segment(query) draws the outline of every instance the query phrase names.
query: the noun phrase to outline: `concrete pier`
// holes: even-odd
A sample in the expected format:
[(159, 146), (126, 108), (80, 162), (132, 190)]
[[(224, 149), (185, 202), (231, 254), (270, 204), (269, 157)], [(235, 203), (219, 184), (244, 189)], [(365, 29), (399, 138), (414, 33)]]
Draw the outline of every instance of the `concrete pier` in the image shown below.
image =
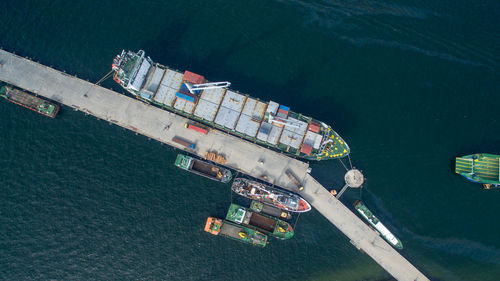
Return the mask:
[[(315, 208), (350, 239), (352, 244), (369, 255), (397, 280), (429, 280), (352, 212), (332, 195), (326, 189), (307, 173), (308, 164), (220, 131), (212, 130), (206, 135), (185, 128), (184, 125), (188, 119), (85, 81), (5, 51), (0, 50), (0, 80), (94, 116), (178, 148), (185, 150), (202, 157), (208, 152), (217, 152), (227, 159), (226, 166), (241, 172), (297, 192), (297, 185), (285, 174), (290, 171), (302, 182), (303, 190), (299, 192)], [(171, 140), (177, 135), (195, 144), (195, 150), (187, 149)]]

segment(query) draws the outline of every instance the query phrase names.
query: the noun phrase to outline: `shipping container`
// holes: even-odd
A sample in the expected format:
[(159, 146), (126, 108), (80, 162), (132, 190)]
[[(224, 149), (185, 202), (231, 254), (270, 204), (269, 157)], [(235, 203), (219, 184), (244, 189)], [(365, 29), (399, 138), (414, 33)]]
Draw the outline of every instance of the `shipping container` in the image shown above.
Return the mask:
[(280, 109), (287, 112), (290, 111), (290, 108), (284, 105), (280, 105), (279, 109)]
[(181, 145), (187, 148), (194, 149), (196, 145), (180, 137), (176, 136), (172, 139), (172, 141)]
[(194, 96), (190, 94), (179, 92), (177, 92), (176, 95), (176, 97), (192, 103), (196, 102), (195, 101), (195, 96)]
[(319, 133), (320, 129), (320, 125), (314, 122), (311, 122), (309, 126), (309, 130), (315, 133)]
[(206, 134), (208, 133), (208, 130), (200, 126), (199, 126), (192, 124), (186, 123), (185, 126), (187, 128), (201, 133)]
[(307, 155), (311, 155), (312, 150), (312, 146), (308, 144), (304, 143), (301, 148), (301, 152)]
[(183, 78), (185, 82), (186, 81), (194, 84), (198, 84), (205, 83), (205, 79), (204, 76), (188, 71), (186, 71), (185, 70)]

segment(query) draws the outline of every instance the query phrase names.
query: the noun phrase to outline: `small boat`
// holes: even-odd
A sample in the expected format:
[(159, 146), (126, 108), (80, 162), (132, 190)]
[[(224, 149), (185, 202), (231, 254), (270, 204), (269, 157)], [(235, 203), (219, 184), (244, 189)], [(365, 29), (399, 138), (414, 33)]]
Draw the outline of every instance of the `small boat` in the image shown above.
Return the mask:
[(236, 193), (244, 197), (269, 205), (279, 208), (286, 211), (295, 212), (306, 212), (311, 210), (311, 206), (307, 201), (296, 194), (255, 181), (242, 178), (236, 178), (232, 185), (232, 190)]
[(499, 167), (500, 155), (489, 154), (485, 153), (480, 153), (463, 156), (456, 158), (455, 167), (455, 172), (461, 175), (470, 181), (478, 183), (482, 183), (485, 189), (489, 189), (495, 187), (500, 187)]
[(363, 203), (358, 200), (354, 202), (354, 207), (361, 215), (365, 219), (380, 233), (382, 237), (386, 240), (392, 245), (398, 249), (403, 249), (403, 245), (401, 241), (390, 232), (373, 214)]
[(8, 86), (2, 86), (0, 89), (0, 95), (9, 101), (49, 117), (54, 118), (59, 110), (59, 105), (43, 99), (28, 93), (12, 87)]
[(226, 183), (230, 181), (232, 177), (232, 173), (229, 169), (223, 168), (211, 163), (182, 154), (178, 154), (178, 155), (175, 161), (175, 166), (185, 170), (210, 179), (224, 183)]
[(260, 247), (266, 247), (268, 236), (258, 231), (245, 226), (236, 224), (220, 219), (212, 217), (208, 217), (206, 223), (204, 230), (209, 233), (215, 235), (219, 235), (223, 236), (245, 243)]
[(253, 228), (271, 236), (275, 237), (282, 240), (289, 239), (293, 237), (294, 233), (292, 226), (287, 222), (281, 220), (277, 218), (260, 213), (254, 212), (249, 209), (243, 207), (232, 203), (229, 208), (226, 216), (226, 220)]

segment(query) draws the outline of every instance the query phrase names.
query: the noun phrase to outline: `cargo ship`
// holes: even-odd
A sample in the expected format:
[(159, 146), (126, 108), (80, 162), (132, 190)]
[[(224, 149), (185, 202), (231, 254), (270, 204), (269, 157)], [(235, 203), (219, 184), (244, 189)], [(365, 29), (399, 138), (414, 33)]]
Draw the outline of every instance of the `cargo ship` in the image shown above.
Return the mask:
[(124, 50), (114, 58), (112, 65), (114, 73), (113, 79), (131, 94), (139, 99), (203, 124), (211, 128), (215, 128), (269, 148), (283, 152), (290, 156), (311, 160), (321, 160), (345, 157), (350, 153), (350, 148), (340, 136), (328, 125), (318, 120), (294, 112), (287, 106), (273, 101), (265, 102), (233, 90), (228, 89), (230, 82), (207, 82), (204, 76), (188, 71), (180, 72), (154, 62), (147, 56), (143, 50), (136, 52)]
[(178, 155), (175, 161), (175, 166), (185, 170), (207, 178), (224, 183), (226, 183), (230, 181), (232, 177), (232, 173), (229, 169), (223, 168), (211, 163), (182, 154), (178, 154)]
[(365, 219), (369, 222), (371, 226), (375, 228), (381, 235), (381, 236), (397, 249), (403, 249), (403, 245), (401, 241), (390, 232), (373, 214), (363, 203), (358, 200), (354, 202), (354, 207), (361, 215)]
[(293, 237), (294, 233), (292, 226), (287, 222), (281, 220), (277, 218), (263, 214), (257, 213), (236, 204), (232, 203), (229, 208), (226, 216), (226, 220), (242, 225), (250, 227), (269, 235), (282, 240), (289, 239)]
[(500, 187), (500, 172), (499, 167), (500, 155), (489, 154), (485, 153), (479, 153), (464, 156), (456, 158), (455, 167), (455, 172), (461, 175), (470, 181), (478, 183), (482, 183), (485, 189), (489, 189), (495, 187)]
[(49, 117), (54, 118), (57, 114), (59, 110), (59, 106), (49, 101), (45, 100), (21, 90), (8, 86), (3, 85), (0, 89), (0, 95), (9, 101)]
[(270, 205), (289, 212), (306, 212), (311, 210), (311, 205), (305, 200), (296, 194), (291, 192), (274, 187), (252, 180), (241, 178), (236, 178), (231, 187), (234, 192), (242, 196), (265, 204)]
[(252, 201), (250, 205), (250, 209), (255, 212), (260, 213), (262, 213), (276, 217), (277, 217), (288, 220), (292, 217), (290, 213), (269, 205), (266, 205), (260, 202), (256, 201)]
[(219, 235), (223, 236), (245, 243), (260, 247), (266, 247), (268, 236), (258, 231), (245, 226), (239, 225), (220, 219), (212, 217), (208, 217), (206, 223), (204, 230), (209, 233), (215, 235)]

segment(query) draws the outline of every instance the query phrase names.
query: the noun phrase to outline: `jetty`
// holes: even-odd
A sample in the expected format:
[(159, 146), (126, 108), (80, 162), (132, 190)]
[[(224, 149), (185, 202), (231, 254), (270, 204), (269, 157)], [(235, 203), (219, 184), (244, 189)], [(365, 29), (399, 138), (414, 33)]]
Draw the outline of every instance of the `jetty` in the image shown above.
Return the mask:
[[(345, 234), (354, 246), (367, 254), (397, 280), (429, 280), (423, 274), (393, 248), (381, 237), (337, 199), (308, 173), (309, 164), (218, 130), (211, 130), (205, 134), (186, 128), (185, 124), (191, 121), (186, 118), (94, 84), (76, 77), (0, 49), (0, 80), (62, 104), (77, 110), (104, 120), (169, 145), (189, 152), (203, 158), (208, 153), (214, 152), (226, 159), (225, 166), (238, 171), (301, 194), (317, 210), (334, 225)], [(195, 146), (187, 146), (175, 141), (175, 138), (181, 138)], [(301, 181), (302, 186), (298, 186), (297, 181)]]

